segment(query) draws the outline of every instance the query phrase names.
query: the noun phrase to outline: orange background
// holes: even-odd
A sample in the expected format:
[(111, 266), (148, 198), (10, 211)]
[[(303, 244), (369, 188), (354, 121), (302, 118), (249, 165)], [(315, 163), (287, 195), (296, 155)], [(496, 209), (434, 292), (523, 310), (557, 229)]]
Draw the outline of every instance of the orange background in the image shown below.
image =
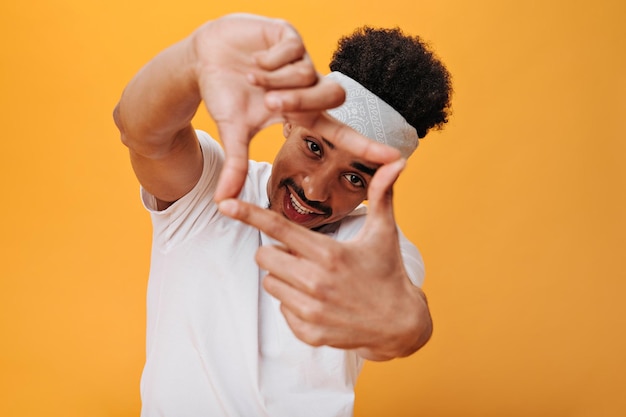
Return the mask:
[[(399, 27), (430, 42), (455, 76), (454, 114), (446, 130), (428, 135), (397, 185), (397, 218), (403, 230), (420, 247), (426, 261), (426, 288), (435, 322), (435, 335), (424, 349), (410, 358), (366, 365), (357, 390), (356, 417), (621, 416), (626, 408), (626, 274), (622, 263), (626, 253), (626, 24), (626, 7), (621, 0), (508, 2), (499, 0), (358, 2), (337, 0), (308, 2), (233, 0), (226, 2), (141, 0), (133, 1), (36, 0), (28, 2), (4, 1), (0, 7), (0, 114), (2, 119), (0, 237), (0, 416), (122, 417), (139, 415), (138, 384), (144, 357), (145, 294), (151, 229), (148, 216), (140, 206), (137, 184), (111, 118), (112, 109), (129, 78), (158, 51), (181, 38), (204, 21), (232, 11), (245, 11), (287, 18), (300, 30), (320, 71), (324, 73), (338, 37), (363, 24)], [(279, 130), (272, 128), (253, 144), (253, 156), (268, 160), (281, 142)], [(214, 131), (205, 114), (198, 115), (197, 126)]]

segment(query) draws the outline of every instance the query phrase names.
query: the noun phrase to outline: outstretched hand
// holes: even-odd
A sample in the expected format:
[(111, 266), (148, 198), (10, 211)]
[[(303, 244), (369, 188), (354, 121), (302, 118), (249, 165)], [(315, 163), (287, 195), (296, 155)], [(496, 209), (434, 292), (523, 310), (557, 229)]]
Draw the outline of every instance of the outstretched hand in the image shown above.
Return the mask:
[(236, 197), (244, 184), (248, 166), (248, 146), (253, 136), (260, 130), (274, 123), (289, 121), (314, 130), (330, 140), (338, 147), (348, 149), (358, 157), (377, 163), (387, 163), (399, 158), (399, 152), (363, 137), (347, 126), (335, 120), (323, 111), (340, 105), (345, 100), (345, 92), (339, 85), (318, 75), (297, 31), (285, 21), (246, 14), (233, 14), (210, 22), (199, 28), (192, 36), (196, 75), (201, 95), (209, 112), (216, 123), (225, 150), (226, 158), (215, 196), (216, 201)]
[(291, 222), (274, 212), (234, 199), (225, 200), (219, 206), (222, 213), (255, 227), (281, 242), (283, 246), (264, 246), (257, 251), (256, 260), (261, 268), (268, 271), (263, 283), (265, 289), (281, 302), (281, 310), (294, 334), (303, 341), (314, 346), (325, 345), (346, 349), (356, 349), (363, 358), (375, 360), (384, 360), (411, 354), (425, 343), (430, 336), (431, 324), (426, 301), (422, 291), (411, 283), (404, 268), (393, 211), (392, 187), (404, 165), (404, 159), (380, 167), (371, 182), (368, 190), (369, 210), (364, 226), (353, 240), (340, 242)]

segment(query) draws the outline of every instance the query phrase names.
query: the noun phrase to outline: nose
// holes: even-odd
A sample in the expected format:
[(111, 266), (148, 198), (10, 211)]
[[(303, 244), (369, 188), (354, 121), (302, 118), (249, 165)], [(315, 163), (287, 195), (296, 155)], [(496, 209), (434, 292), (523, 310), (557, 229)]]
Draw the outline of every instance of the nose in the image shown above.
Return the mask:
[(312, 201), (323, 202), (327, 201), (330, 195), (330, 190), (332, 186), (332, 178), (329, 172), (320, 169), (306, 175), (303, 180), (302, 185), (303, 190), (307, 199)]

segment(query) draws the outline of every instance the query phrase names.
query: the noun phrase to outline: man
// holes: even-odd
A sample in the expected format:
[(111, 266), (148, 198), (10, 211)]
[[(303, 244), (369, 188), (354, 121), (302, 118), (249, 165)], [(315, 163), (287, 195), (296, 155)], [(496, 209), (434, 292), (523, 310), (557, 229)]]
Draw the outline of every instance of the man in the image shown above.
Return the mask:
[[(421, 115), (427, 123), (413, 129), (399, 112), (345, 73), (362, 57), (350, 58), (350, 47), (365, 44), (372, 34), (345, 40), (333, 63), (337, 72), (319, 78), (297, 33), (286, 22), (247, 15), (231, 15), (207, 23), (187, 38), (162, 52), (143, 68), (127, 86), (113, 115), (124, 142), (130, 150), (131, 162), (142, 187), (142, 198), (153, 219), (154, 233), (148, 300), (147, 358), (142, 379), (142, 416), (349, 416), (352, 412), (355, 380), (364, 359), (381, 360), (410, 355), (430, 338), (431, 322), (425, 298), (419, 287), (424, 276), (419, 252), (399, 233), (393, 218), (391, 188), (420, 136), (444, 123), (449, 97), (423, 107), (441, 119)], [(247, 145), (258, 129), (282, 120), (285, 143), (272, 165), (248, 161)], [(195, 131), (190, 122), (202, 100), (216, 122), (225, 152), (205, 132)], [(422, 70), (435, 67), (444, 90), (430, 96), (449, 94), (448, 73), (418, 41), (410, 47), (421, 49)], [(384, 35), (379, 41), (408, 39), (395, 32)], [(414, 103), (403, 99), (393, 106), (414, 109)], [(378, 70), (369, 76), (380, 81), (384, 74)], [(369, 214), (360, 203), (369, 200)], [(339, 120), (362, 132), (368, 140)]]

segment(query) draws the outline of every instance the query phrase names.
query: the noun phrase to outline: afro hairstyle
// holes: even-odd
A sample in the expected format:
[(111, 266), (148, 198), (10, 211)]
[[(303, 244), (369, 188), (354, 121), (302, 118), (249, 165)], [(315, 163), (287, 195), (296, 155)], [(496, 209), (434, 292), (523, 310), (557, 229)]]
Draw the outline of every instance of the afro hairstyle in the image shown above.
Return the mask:
[(451, 115), (451, 104), (452, 88), (451, 77), (447, 69), (423, 40), (416, 36), (405, 35), (399, 28), (386, 29), (366, 26), (357, 29), (350, 35), (341, 38), (331, 60), (330, 67), (331, 71), (338, 71), (357, 81), (398, 111), (417, 132), (419, 138), (423, 138), (430, 129), (441, 129)]

